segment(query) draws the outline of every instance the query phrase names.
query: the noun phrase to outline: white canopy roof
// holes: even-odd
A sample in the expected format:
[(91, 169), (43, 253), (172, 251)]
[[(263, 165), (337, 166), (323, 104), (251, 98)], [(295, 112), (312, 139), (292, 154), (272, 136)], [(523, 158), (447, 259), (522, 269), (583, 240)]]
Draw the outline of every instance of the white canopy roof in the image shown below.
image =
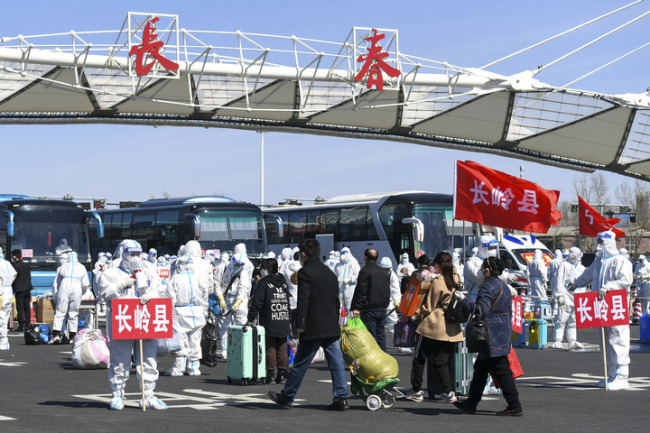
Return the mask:
[(537, 81), (529, 70), (507, 77), (479, 69), (457, 67), (400, 53), (395, 30), (376, 29), (386, 34), (383, 50), (390, 54), (386, 61), (402, 73), (397, 79), (384, 75), (384, 90), (368, 89), (365, 80), (353, 80), (361, 65), (355, 60), (368, 49), (363, 39), (372, 29), (355, 28), (346, 42), (337, 43), (278, 36), (176, 29), (173, 15), (167, 28), (158, 27), (158, 35), (167, 42), (159, 53), (179, 63), (179, 70), (173, 76), (157, 65), (152, 75), (139, 77), (133, 73), (134, 57), (127, 56), (130, 48), (141, 42), (142, 24), (116, 31), (9, 37), (0, 39), (0, 123), (95, 123), (158, 124), (274, 130), (412, 142), (429, 146), (486, 152), (586, 170), (600, 169), (650, 181), (650, 104), (647, 95), (611, 95), (554, 87)]

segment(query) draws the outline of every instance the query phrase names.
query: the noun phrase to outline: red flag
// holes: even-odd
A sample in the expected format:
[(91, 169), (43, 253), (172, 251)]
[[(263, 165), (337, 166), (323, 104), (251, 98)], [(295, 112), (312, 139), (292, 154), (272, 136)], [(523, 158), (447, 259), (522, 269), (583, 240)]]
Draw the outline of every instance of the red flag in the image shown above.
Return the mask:
[(455, 219), (536, 233), (547, 233), (550, 225), (558, 225), (562, 215), (556, 208), (560, 192), (555, 190), (545, 190), (534, 183), (490, 168), (471, 161), (457, 161), (456, 170)]
[(589, 236), (596, 237), (601, 232), (610, 230), (615, 233), (617, 239), (624, 237), (625, 233), (622, 231), (613, 227), (613, 226), (621, 220), (617, 218), (606, 219), (584, 200), (579, 196), (579, 234)]

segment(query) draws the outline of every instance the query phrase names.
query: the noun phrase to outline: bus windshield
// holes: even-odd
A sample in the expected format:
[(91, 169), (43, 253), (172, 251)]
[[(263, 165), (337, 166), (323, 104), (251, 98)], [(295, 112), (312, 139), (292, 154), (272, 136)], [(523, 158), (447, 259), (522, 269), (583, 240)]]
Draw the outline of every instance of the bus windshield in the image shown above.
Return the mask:
[(451, 206), (443, 205), (415, 205), (412, 210), (412, 216), (420, 220), (424, 226), (424, 238), (422, 242), (415, 242), (415, 251), (423, 251), (428, 257), (432, 258), (439, 252), (451, 249), (452, 242), (451, 235), (448, 230), (452, 228), (447, 223), (447, 219), (451, 217)]
[(205, 209), (195, 211), (200, 220), (201, 230), (199, 241), (203, 249), (213, 249), (218, 248), (224, 251), (232, 252), (236, 244), (245, 243), (248, 256), (260, 256), (266, 253), (264, 245), (262, 216), (261, 212), (242, 210), (231, 210), (227, 209), (221, 210)]
[(13, 210), (15, 214), (15, 234), (11, 241), (11, 248), (22, 250), (23, 260), (32, 267), (45, 267), (58, 266), (58, 259), (55, 255), (55, 249), (63, 239), (77, 253), (80, 262), (85, 263), (90, 261), (88, 243), (84, 228), (84, 211), (79, 209), (58, 209), (51, 207), (22, 206)]

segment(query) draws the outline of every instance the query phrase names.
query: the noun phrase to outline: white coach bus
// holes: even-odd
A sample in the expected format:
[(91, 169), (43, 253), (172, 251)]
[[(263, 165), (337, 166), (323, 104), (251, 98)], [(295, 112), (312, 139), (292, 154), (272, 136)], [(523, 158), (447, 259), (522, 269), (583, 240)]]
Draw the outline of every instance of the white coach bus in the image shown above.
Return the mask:
[(400, 192), (352, 195), (335, 197), (321, 203), (306, 205), (277, 206), (263, 209), (269, 249), (279, 255), (283, 248), (296, 246), (305, 239), (319, 239), (322, 245), (321, 253), (326, 256), (329, 250), (340, 250), (345, 246), (350, 248), (353, 255), (362, 263), (363, 253), (368, 247), (378, 249), (379, 257), (388, 256), (396, 267), (401, 253), (408, 253), (410, 262), (416, 263), (416, 253), (422, 251), (432, 258), (440, 251), (461, 248), (471, 250), (478, 225), (453, 220), (453, 195), (421, 191)]

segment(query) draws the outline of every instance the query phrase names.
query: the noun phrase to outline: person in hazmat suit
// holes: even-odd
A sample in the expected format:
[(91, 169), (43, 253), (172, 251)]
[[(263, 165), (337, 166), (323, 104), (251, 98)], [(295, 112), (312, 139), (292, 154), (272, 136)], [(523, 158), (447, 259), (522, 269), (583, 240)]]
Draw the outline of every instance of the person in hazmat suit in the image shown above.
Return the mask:
[[(591, 283), (591, 291), (598, 291), (598, 299), (604, 299), (606, 292), (613, 290), (628, 290), (633, 282), (633, 274), (632, 263), (618, 252), (616, 245), (616, 234), (611, 231), (605, 231), (598, 234), (597, 239), (597, 255), (595, 261), (574, 281), (574, 287), (583, 287)], [(606, 350), (607, 364), (607, 389), (611, 391), (629, 389), (628, 379), (630, 359), (629, 355), (630, 347), (630, 331), (629, 324), (616, 326), (604, 327), (605, 337), (605, 343), (601, 350)], [(604, 380), (597, 383), (598, 387), (604, 388), (606, 384)]]
[(172, 299), (174, 327), (174, 333), (178, 340), (181, 349), (174, 353), (174, 362), (171, 368), (164, 373), (168, 376), (181, 376), (185, 373), (191, 376), (200, 376), (200, 361), (202, 356), (201, 343), (202, 329), (206, 322), (208, 306), (208, 295), (212, 287), (212, 266), (202, 259), (200, 245), (197, 241), (193, 240), (187, 243), (183, 255), (176, 260), (176, 272), (171, 276), (167, 286), (167, 294)]
[(558, 313), (555, 318), (554, 327), (554, 348), (562, 348), (562, 341), (566, 332), (567, 341), (569, 350), (582, 349), (583, 345), (576, 340), (576, 322), (574, 296), (574, 291), (568, 290), (574, 282), (576, 278), (584, 272), (585, 268), (581, 263), (582, 251), (576, 247), (569, 248), (569, 255), (567, 260), (561, 262), (551, 286), (552, 290), (552, 296), (558, 307)]
[(535, 302), (546, 301), (547, 299), (546, 284), (548, 280), (547, 273), (547, 267), (544, 261), (542, 250), (536, 249), (534, 253), (534, 258), (528, 265), (527, 271), (529, 279), (531, 299)]
[(463, 272), (464, 280), (464, 290), (469, 293), (472, 300), (474, 300), (478, 294), (478, 290), (484, 279), (483, 274), (481, 270), (481, 266), (484, 260), (489, 257), (496, 257), (497, 255), (498, 241), (491, 235), (482, 235), (480, 238), (480, 245), (477, 250), (476, 256), (473, 256), (468, 259), (464, 266)]
[(0, 350), (9, 350), (10, 346), (8, 338), (8, 327), (10, 316), (13, 312), (13, 295), (12, 283), (16, 277), (17, 273), (16, 271), (9, 261), (5, 260), (2, 248), (0, 248), (0, 295), (2, 295), (2, 303), (0, 307)]
[(90, 287), (90, 282), (86, 268), (78, 260), (78, 256), (76, 252), (70, 252), (67, 259), (57, 270), (55, 278), (52, 286), (56, 305), (55, 315), (52, 327), (53, 337), (49, 344), (61, 344), (64, 332), (63, 327), (64, 319), (67, 319), (67, 326), (69, 333), (69, 341), (73, 340), (78, 330), (79, 308), (81, 304), (82, 296), (87, 292)]
[[(132, 355), (135, 361), (138, 384), (144, 383), (144, 400), (140, 400), (140, 407), (159, 410), (167, 409), (167, 405), (155, 396), (154, 391), (159, 374), (157, 368), (156, 350), (157, 344), (155, 339), (136, 340), (124, 339), (114, 339), (111, 320), (114, 313), (111, 307), (112, 301), (116, 299), (140, 299), (142, 304), (146, 304), (150, 299), (163, 297), (164, 290), (157, 273), (152, 272), (149, 267), (142, 267), (142, 247), (137, 241), (126, 239), (121, 242), (119, 248), (121, 259), (118, 266), (106, 269), (100, 276), (98, 283), (102, 298), (108, 302), (107, 329), (110, 353), (109, 380), (112, 390), (112, 398), (109, 406), (111, 410), (123, 410), (125, 403), (125, 386), (130, 374)], [(143, 356), (141, 360), (139, 344), (141, 340)]]

